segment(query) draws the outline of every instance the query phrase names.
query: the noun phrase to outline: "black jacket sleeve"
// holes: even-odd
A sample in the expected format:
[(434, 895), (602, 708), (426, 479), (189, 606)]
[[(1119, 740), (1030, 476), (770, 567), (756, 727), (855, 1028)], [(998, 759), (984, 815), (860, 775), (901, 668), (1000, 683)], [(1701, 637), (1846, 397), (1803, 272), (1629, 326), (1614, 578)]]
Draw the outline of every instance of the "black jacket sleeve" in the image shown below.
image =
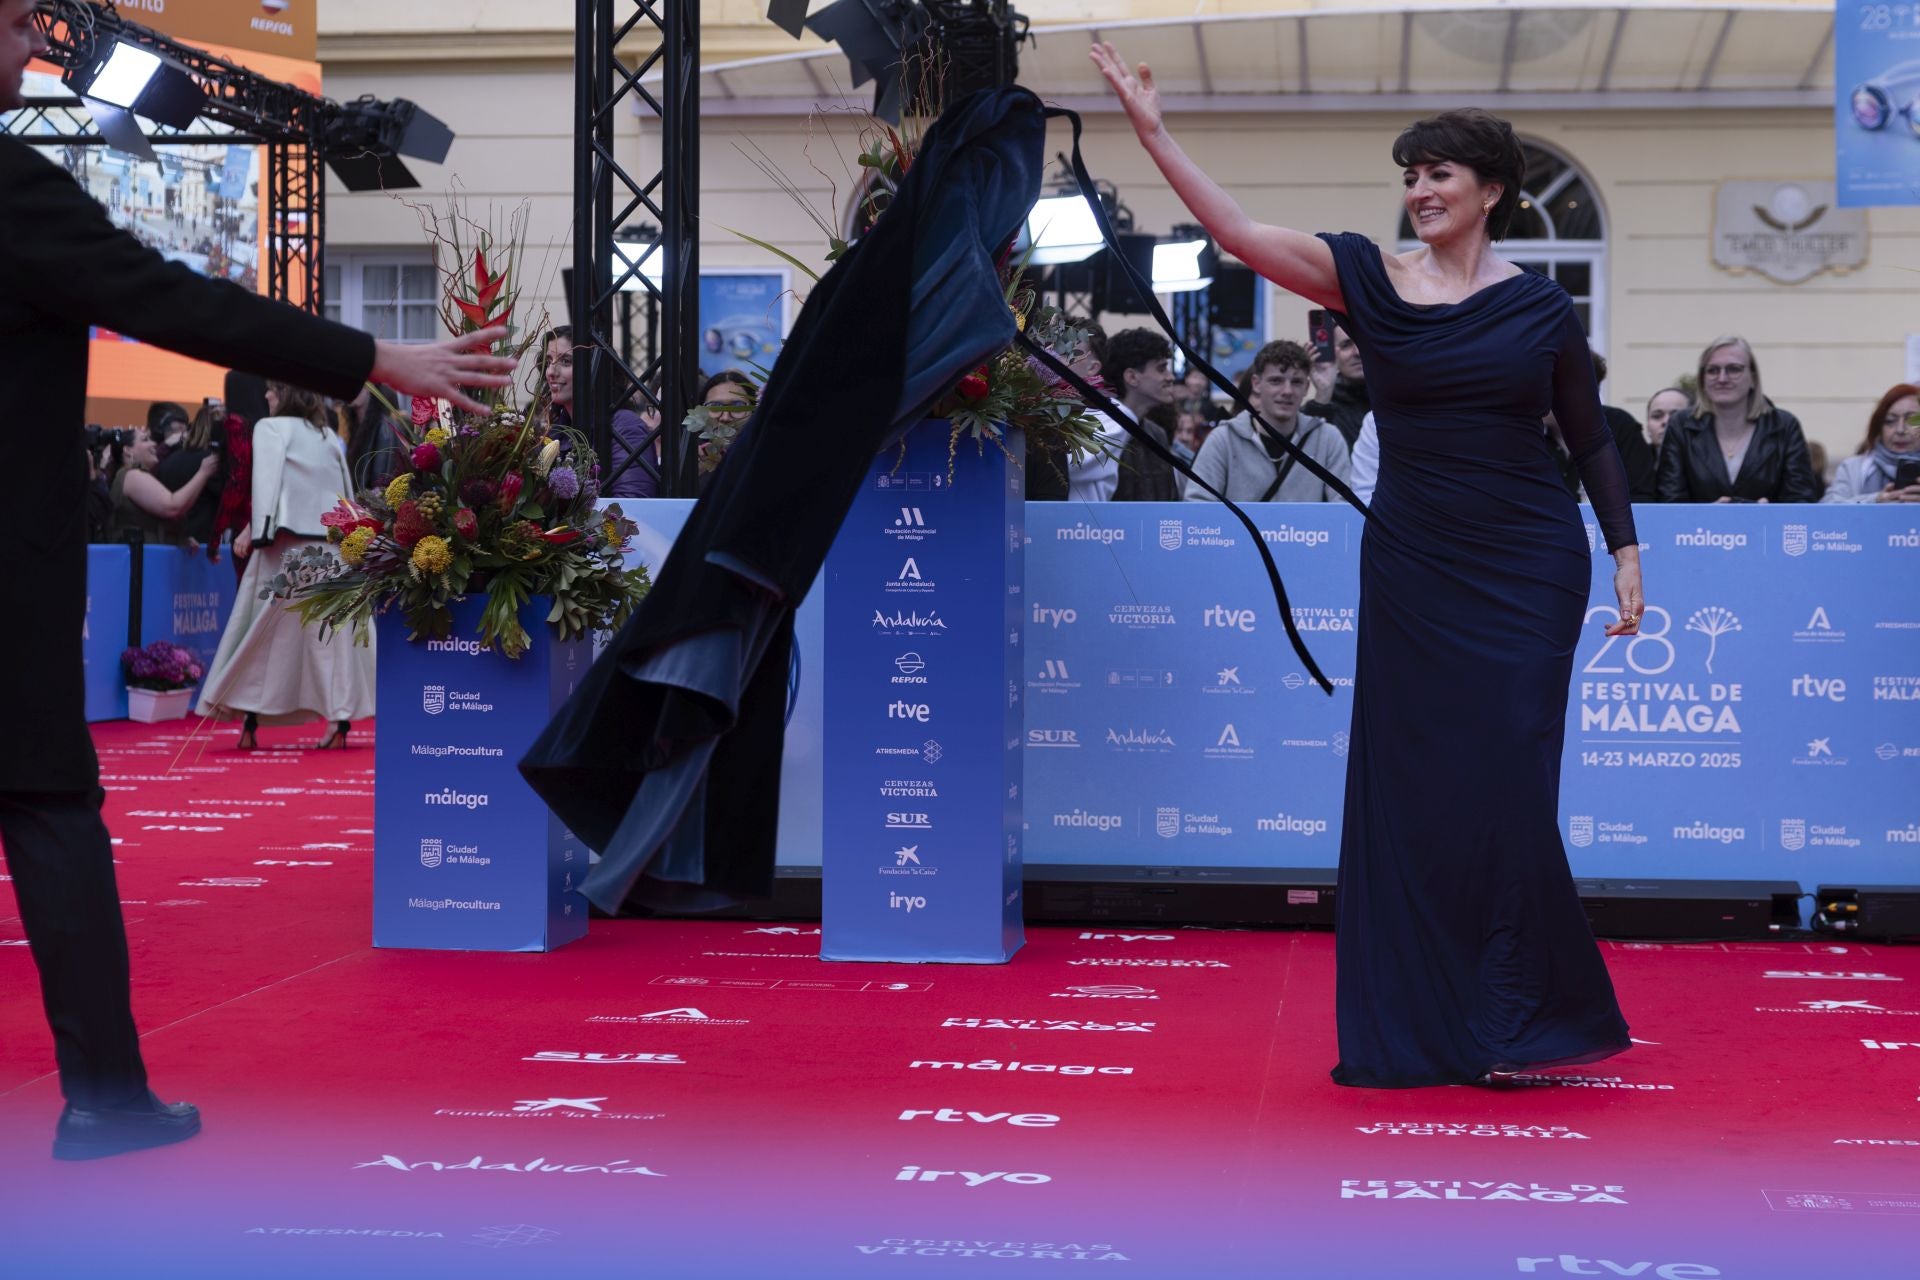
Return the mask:
[(1608, 405), (1603, 411), (1610, 427), (1627, 473), (1629, 491), (1634, 502), (1652, 502), (1655, 498), (1655, 481), (1656, 463), (1653, 451), (1644, 436), (1640, 423), (1627, 410)]
[(63, 170), (14, 140), (0, 140), (9, 153), (0, 157), (5, 199), (0, 200), (0, 276), (8, 280), (10, 291), (68, 322), (102, 326), (177, 353), (345, 398), (354, 395), (373, 369), (375, 346), (369, 335), (257, 295), (226, 281), (209, 280), (165, 258), (111, 223), (105, 211)]
[(1692, 501), (1687, 478), (1686, 443), (1684, 435), (1675, 430), (1676, 421), (1682, 414), (1676, 413), (1670, 419), (1658, 456), (1655, 481), (1656, 501), (1663, 503), (1682, 503)]
[(1793, 503), (1811, 503), (1817, 499), (1809, 452), (1802, 427), (1795, 416), (1785, 411), (1776, 410), (1781, 428), (1782, 470), (1771, 501)]

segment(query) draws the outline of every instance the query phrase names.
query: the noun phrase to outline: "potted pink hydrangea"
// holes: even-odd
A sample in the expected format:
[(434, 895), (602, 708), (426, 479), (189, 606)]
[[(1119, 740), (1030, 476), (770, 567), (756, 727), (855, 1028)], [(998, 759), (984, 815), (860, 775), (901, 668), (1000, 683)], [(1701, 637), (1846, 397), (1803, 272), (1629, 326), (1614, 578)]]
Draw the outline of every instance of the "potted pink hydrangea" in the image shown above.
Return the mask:
[(190, 651), (168, 641), (154, 641), (142, 648), (127, 648), (121, 657), (128, 690), (129, 719), (144, 723), (154, 723), (184, 718), (189, 709), (194, 690), (204, 675), (204, 667)]

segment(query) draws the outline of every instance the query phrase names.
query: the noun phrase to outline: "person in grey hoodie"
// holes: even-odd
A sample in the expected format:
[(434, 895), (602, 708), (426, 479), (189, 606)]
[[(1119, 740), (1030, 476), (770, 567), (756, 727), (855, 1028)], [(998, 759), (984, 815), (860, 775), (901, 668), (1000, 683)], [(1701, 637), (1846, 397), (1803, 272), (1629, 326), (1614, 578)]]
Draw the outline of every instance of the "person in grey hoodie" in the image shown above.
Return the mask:
[[(1336, 495), (1314, 474), (1298, 462), (1244, 411), (1220, 423), (1205, 440), (1192, 466), (1196, 474), (1235, 502), (1317, 502), (1334, 500)], [(1255, 354), (1248, 399), (1271, 430), (1296, 442), (1308, 455), (1343, 481), (1349, 475), (1349, 449), (1341, 430), (1324, 420), (1301, 412), (1302, 403), (1312, 394), (1310, 354), (1302, 344), (1283, 340), (1268, 343)], [(1184, 495), (1188, 501), (1214, 501), (1205, 490), (1189, 482)]]

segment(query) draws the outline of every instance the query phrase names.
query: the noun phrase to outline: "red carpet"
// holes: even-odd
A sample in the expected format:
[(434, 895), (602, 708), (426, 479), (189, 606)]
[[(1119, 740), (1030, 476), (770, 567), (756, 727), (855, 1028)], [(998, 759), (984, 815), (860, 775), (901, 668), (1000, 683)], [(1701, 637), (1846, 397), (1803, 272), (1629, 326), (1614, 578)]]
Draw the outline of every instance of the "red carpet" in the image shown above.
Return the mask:
[[(597, 921), (589, 938), (552, 956), (375, 952), (368, 946), (371, 732), (342, 754), (297, 750), (321, 730), (266, 730), (267, 753), (235, 754), (229, 730), (188, 743), (184, 726), (100, 726), (135, 962), (136, 1002), (159, 1091), (203, 1106), (207, 1132), (183, 1146), (76, 1166), (47, 1156), (58, 1098), (26, 948), (0, 944), (0, 1272), (9, 1277), (407, 1277), (595, 1274), (679, 1278), (1114, 1274), (1139, 1277), (1489, 1277), (1527, 1275), (1780, 1278), (1909, 1274), (1920, 1227), (1920, 956), (1911, 950), (1795, 943), (1607, 948), (1639, 1045), (1629, 1056), (1502, 1093), (1459, 1087), (1383, 1094), (1332, 1087), (1331, 938), (1317, 933), (1040, 929), (1013, 964), (1001, 968), (823, 965), (807, 927)], [(0, 943), (21, 938), (10, 898), (0, 897)]]

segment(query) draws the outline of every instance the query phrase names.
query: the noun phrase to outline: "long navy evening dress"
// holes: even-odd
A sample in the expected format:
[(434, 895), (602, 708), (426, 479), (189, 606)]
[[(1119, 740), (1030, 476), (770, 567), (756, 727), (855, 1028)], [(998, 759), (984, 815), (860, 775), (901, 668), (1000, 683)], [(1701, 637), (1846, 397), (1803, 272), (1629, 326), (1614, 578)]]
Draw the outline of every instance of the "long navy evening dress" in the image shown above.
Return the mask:
[(1612, 550), (1635, 541), (1627, 478), (1600, 406), (1586, 339), (1566, 293), (1547, 277), (1523, 272), (1452, 304), (1408, 304), (1393, 287), (1377, 247), (1364, 236), (1328, 234), (1346, 307), (1340, 321), (1362, 350), (1380, 444), (1380, 472), (1362, 545), (1357, 672), (1337, 896), (1338, 1084), (1392, 1088), (1472, 1082), (1490, 1070), (1596, 1061), (1629, 1048), (1629, 1033), (1578, 898), (1558, 830), (1559, 778), (1571, 667), (1591, 583), (1592, 553), (1575, 504), (1560, 479), (1541, 419), (1553, 410)]

